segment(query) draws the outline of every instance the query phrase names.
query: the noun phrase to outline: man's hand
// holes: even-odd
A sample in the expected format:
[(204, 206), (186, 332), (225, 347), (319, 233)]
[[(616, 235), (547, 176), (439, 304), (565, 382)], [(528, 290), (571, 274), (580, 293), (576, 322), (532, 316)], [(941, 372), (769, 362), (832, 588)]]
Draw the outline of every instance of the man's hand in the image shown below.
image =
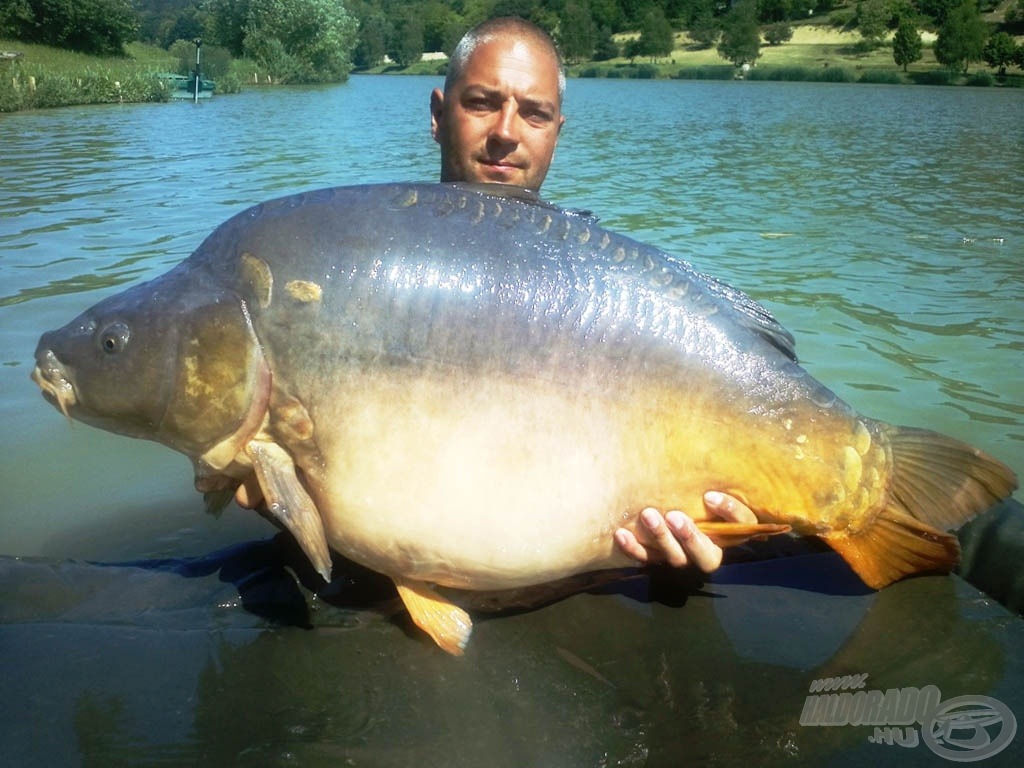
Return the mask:
[[(717, 569), (721, 563), (723, 551), (711, 538), (699, 530), (695, 522), (681, 511), (673, 510), (663, 514), (652, 507), (641, 511), (636, 533), (624, 528), (618, 529), (613, 536), (620, 551), (642, 564), (665, 563), (675, 567), (694, 565), (704, 572), (709, 573)], [(711, 491), (704, 494), (704, 504), (709, 516), (725, 521), (743, 523), (757, 523), (757, 519), (751, 510), (736, 499), (723, 493)]]

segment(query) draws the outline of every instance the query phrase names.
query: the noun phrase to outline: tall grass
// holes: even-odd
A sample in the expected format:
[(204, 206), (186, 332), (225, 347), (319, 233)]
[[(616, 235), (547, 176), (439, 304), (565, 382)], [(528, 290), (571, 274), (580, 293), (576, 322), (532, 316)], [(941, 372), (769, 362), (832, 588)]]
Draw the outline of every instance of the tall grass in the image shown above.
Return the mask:
[[(22, 52), (21, 58), (0, 63), (0, 112), (11, 112), (20, 110), (85, 104), (131, 102), (160, 102), (170, 99), (170, 92), (158, 77), (158, 73), (176, 71), (178, 60), (163, 49), (133, 42), (126, 46), (126, 55), (121, 57), (97, 57), (51, 47), (0, 39), (0, 50)], [(230, 77), (218, 82), (218, 91), (239, 90), (238, 77)]]

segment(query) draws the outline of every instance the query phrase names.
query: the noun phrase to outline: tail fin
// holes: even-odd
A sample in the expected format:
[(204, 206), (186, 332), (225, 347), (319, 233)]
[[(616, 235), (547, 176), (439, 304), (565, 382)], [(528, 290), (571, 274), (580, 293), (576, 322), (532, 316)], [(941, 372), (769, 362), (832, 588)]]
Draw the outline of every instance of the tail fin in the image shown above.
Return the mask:
[(1017, 478), (1011, 469), (996, 459), (969, 445), (939, 433), (921, 429), (884, 425), (881, 430), (888, 436), (892, 450), (893, 468), (887, 505), (871, 524), (856, 534), (836, 532), (822, 536), (839, 552), (867, 585), (877, 589), (908, 575), (930, 571), (948, 572), (958, 563), (960, 549), (956, 537), (942, 531), (957, 527), (1011, 494), (1017, 487)]

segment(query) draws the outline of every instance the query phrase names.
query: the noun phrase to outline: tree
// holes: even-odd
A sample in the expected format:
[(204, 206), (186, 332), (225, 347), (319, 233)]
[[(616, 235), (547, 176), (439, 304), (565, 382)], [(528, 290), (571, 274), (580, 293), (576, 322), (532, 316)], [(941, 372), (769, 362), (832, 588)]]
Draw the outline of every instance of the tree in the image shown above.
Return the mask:
[(619, 46), (613, 39), (611, 30), (607, 27), (603, 27), (599, 30), (593, 56), (593, 60), (598, 61), (606, 61), (618, 57), (621, 53)]
[(245, 48), (246, 26), (248, 22), (250, 0), (208, 0), (207, 6), (212, 17), (212, 23), (213, 35), (217, 43), (227, 48), (233, 56), (238, 57), (245, 55)]
[(249, 0), (244, 42), (245, 52), (270, 71), (282, 82), (334, 82), (346, 79), (350, 68), (350, 55), (355, 45), (356, 23), (341, 4), (331, 0)]
[(937, 61), (952, 70), (966, 73), (970, 62), (980, 60), (986, 37), (987, 29), (980, 15), (975, 0), (963, 0), (960, 5), (949, 12), (945, 21), (939, 30), (933, 50)]
[(906, 72), (909, 64), (922, 59), (922, 38), (914, 22), (909, 19), (901, 19), (899, 26), (893, 38), (893, 52), (894, 62)]
[(383, 61), (387, 51), (387, 42), (391, 34), (391, 28), (384, 14), (380, 10), (367, 7), (365, 15), (359, 15), (359, 27), (356, 45), (353, 52), (353, 63), (360, 67), (373, 67), (379, 65)]
[(949, 15), (958, 5), (961, 0), (917, 0), (917, 7), (920, 12), (934, 20), (937, 26), (944, 23)]
[(169, 48), (175, 41), (184, 40), (188, 41), (198, 38), (208, 39), (213, 29), (211, 18), (209, 13), (194, 6), (189, 6), (178, 13), (176, 17), (166, 19), (160, 26), (158, 40), (160, 45), (165, 48)]
[(768, 26), (765, 30), (765, 41), (771, 46), (775, 46), (790, 41), (794, 33), (792, 28), (787, 22), (777, 22)]
[(563, 56), (570, 62), (589, 59), (593, 56), (597, 42), (597, 29), (593, 20), (588, 0), (568, 0), (565, 5), (557, 37)]
[(687, 26), (688, 33), (694, 43), (703, 48), (709, 48), (716, 43), (721, 32), (720, 24), (709, 8), (697, 10)]
[(0, 11), (0, 30), (20, 40), (101, 55), (123, 55), (123, 44), (134, 38), (137, 27), (136, 13), (126, 0), (16, 0)]
[(982, 53), (983, 60), (991, 67), (998, 69), (999, 77), (1004, 77), (1008, 66), (1016, 61), (1018, 52), (1014, 39), (1007, 32), (999, 31), (992, 35), (984, 46)]
[(856, 6), (856, 20), (861, 37), (871, 45), (877, 46), (888, 31), (889, 22), (892, 17), (892, 6), (890, 0), (861, 0)]
[(670, 56), (674, 48), (674, 32), (663, 10), (657, 6), (652, 6), (643, 17), (640, 27), (640, 33), (638, 54), (649, 56), (653, 59), (662, 56)]
[(1005, 10), (1005, 24), (1013, 26), (1017, 25), (1024, 21), (1024, 0), (1017, 0), (1016, 4), (1012, 4)]
[(754, 0), (740, 0), (724, 18), (722, 36), (717, 48), (719, 55), (738, 66), (754, 63), (760, 54), (760, 35), (756, 17), (756, 6)]
[(389, 40), (387, 52), (389, 57), (400, 67), (407, 67), (419, 61), (424, 53), (423, 19), (412, 9), (407, 9), (392, 19), (392, 33)]

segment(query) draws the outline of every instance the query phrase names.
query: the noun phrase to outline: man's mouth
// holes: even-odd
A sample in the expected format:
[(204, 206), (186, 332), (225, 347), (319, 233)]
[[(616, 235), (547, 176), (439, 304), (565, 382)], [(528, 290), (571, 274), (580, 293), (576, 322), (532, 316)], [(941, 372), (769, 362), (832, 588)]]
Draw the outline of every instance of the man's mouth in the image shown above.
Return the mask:
[(486, 168), (501, 173), (511, 173), (523, 170), (518, 164), (505, 160), (496, 160), (484, 159), (479, 162)]

